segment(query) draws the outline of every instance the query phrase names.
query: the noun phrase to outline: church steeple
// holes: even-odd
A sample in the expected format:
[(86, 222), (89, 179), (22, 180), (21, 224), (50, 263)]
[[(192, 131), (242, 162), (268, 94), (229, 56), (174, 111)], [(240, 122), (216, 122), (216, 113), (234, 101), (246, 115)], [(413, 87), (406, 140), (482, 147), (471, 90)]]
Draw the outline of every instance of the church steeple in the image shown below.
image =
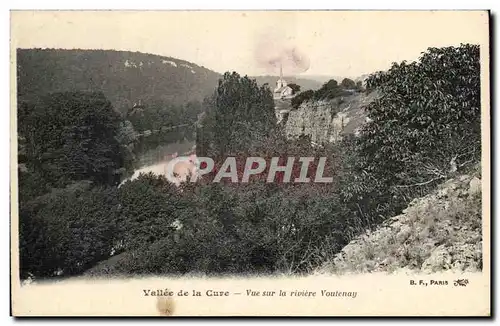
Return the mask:
[(276, 89), (280, 89), (281, 88), (287, 86), (287, 84), (283, 77), (283, 74), (282, 63), (280, 63), (280, 77), (276, 83)]
[(287, 99), (291, 98), (293, 94), (293, 89), (288, 86), (283, 76), (283, 69), (281, 61), (280, 64), (280, 76), (278, 80), (276, 82), (276, 87), (274, 90), (273, 98), (276, 100), (277, 99)]

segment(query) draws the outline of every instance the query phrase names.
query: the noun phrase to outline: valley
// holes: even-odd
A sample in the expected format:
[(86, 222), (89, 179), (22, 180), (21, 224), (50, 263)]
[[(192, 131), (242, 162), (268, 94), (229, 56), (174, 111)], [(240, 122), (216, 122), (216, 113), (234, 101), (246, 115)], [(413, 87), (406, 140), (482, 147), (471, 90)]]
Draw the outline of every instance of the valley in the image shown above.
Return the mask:
[[(221, 74), (191, 62), (174, 58), (136, 52), (97, 50), (23, 49), (17, 51), (18, 103), (20, 257), (21, 279), (155, 275), (307, 275), (315, 273), (390, 271), (406, 268), (423, 272), (447, 269), (474, 271), (482, 270), (479, 201), (481, 143), (479, 81), (479, 48), (469, 44), (456, 47), (430, 48), (418, 63), (396, 63), (389, 69), (355, 79), (333, 78), (322, 82), (298, 76), (259, 76), (255, 78), (229, 71)], [(173, 157), (185, 155), (211, 157), (218, 168), (229, 157), (238, 157), (236, 167), (241, 173), (249, 156), (285, 163), (289, 157), (308, 157), (329, 162), (324, 172), (330, 182), (315, 182), (314, 165), (303, 174), (314, 182), (288, 183), (281, 170), (272, 182), (258, 177), (239, 183), (226, 175), (216, 182), (210, 182), (218, 170), (192, 183), (173, 183), (165, 178), (165, 167)], [(413, 215), (414, 206), (430, 216), (422, 220)], [(456, 76), (465, 76), (461, 85), (455, 84)], [(324, 295), (339, 296), (337, 292), (325, 290)], [(447, 195), (434, 195), (442, 186)], [(466, 199), (471, 203), (466, 207), (459, 203)], [(452, 61), (452, 68), (442, 69)]]

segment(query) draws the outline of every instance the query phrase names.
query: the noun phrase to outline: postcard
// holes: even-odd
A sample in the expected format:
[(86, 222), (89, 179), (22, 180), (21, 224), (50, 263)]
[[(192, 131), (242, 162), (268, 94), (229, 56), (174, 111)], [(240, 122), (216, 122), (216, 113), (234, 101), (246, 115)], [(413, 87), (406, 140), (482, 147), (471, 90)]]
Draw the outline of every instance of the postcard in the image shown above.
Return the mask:
[(12, 10), (11, 19), (11, 316), (143, 316), (172, 318), (191, 316), (318, 316), (342, 317), (377, 316), (491, 316), (490, 131), (490, 13), (486, 11), (313, 11)]

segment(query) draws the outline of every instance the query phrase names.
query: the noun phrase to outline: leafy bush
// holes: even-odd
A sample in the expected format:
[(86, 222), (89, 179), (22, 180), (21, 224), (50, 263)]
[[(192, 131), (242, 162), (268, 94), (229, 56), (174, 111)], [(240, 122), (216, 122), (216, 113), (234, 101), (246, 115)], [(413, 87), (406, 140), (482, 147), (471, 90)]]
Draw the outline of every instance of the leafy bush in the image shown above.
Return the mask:
[(333, 99), (333, 98), (347, 94), (343, 89), (339, 86), (337, 81), (333, 79), (332, 79), (327, 82), (319, 89), (314, 93), (314, 97), (316, 100)]
[[(343, 225), (332, 213), (338, 204), (337, 196), (331, 193), (310, 197), (304, 189), (286, 189), (273, 184), (256, 182), (235, 187), (228, 187), (218, 184), (200, 185), (184, 190), (178, 204), (190, 203), (177, 211), (181, 228), (173, 232), (167, 232), (155, 242), (143, 241), (141, 246), (122, 256), (111, 268), (117, 274), (173, 274), (195, 272), (210, 274), (241, 273), (305, 272), (320, 264), (325, 253), (317, 248), (324, 247), (326, 240), (331, 248), (338, 250), (345, 243)], [(147, 226), (152, 232), (162, 230), (161, 221)], [(105, 274), (101, 271), (93, 270), (94, 275)]]
[(296, 109), (303, 103), (312, 100), (327, 100), (335, 98), (341, 96), (350, 94), (345, 89), (355, 89), (355, 84), (352, 80), (348, 79), (343, 79), (343, 84), (339, 85), (337, 81), (332, 79), (327, 82), (323, 84), (321, 88), (315, 91), (310, 90), (303, 92), (297, 94), (292, 100), (292, 107)]
[(21, 207), (19, 220), (20, 224), (20, 265), (21, 275), (25, 277), (29, 273), (41, 277), (51, 277), (61, 274), (66, 276), (77, 274), (87, 269), (96, 263), (110, 256), (115, 239), (118, 210), (118, 201), (114, 188), (100, 187), (91, 188), (90, 182), (80, 182), (63, 189), (58, 189), (27, 203)]
[(356, 83), (352, 80), (348, 78), (344, 78), (342, 81), (340, 86), (345, 89), (355, 89), (356, 87)]
[(352, 212), (364, 216), (365, 223), (377, 223), (386, 217), (399, 213), (411, 199), (424, 195), (439, 182), (446, 179), (458, 170), (480, 160), (480, 86), (479, 47), (474, 45), (462, 45), (459, 47), (431, 48), (420, 58), (419, 62), (394, 64), (389, 71), (373, 74), (367, 80), (367, 87), (371, 89), (377, 88), (382, 96), (366, 107), (371, 121), (364, 126), (359, 138), (351, 142), (351, 169), (345, 176), (343, 195)]
[(74, 181), (85, 180), (91, 180), (101, 184), (114, 185), (120, 180), (119, 169), (125, 165), (123, 151), (116, 137), (119, 129), (120, 117), (113, 109), (109, 101), (100, 93), (92, 93), (74, 92), (51, 94), (20, 102), (18, 112), (18, 120), (20, 144), (20, 152), (24, 152), (23, 161), (28, 171), (35, 171), (42, 176), (48, 187), (62, 187)]
[(312, 90), (308, 90), (297, 94), (293, 99), (292, 97), (291, 103), (292, 107), (296, 109), (304, 102), (306, 102), (310, 100), (314, 97), (314, 91)]
[(300, 92), (301, 86), (294, 83), (291, 83), (287, 85), (292, 89), (294, 95), (295, 94), (297, 93)]
[(121, 244), (122, 250), (132, 250), (152, 243), (170, 234), (176, 227), (172, 225), (176, 219), (176, 215), (177, 211), (183, 208), (179, 201), (178, 191), (175, 185), (167, 181), (164, 176), (158, 176), (151, 173), (147, 174), (142, 174), (136, 179), (124, 183), (118, 190), (118, 198), (121, 206), (120, 215), (117, 219), (118, 227), (116, 237)]
[(361, 149), (366, 155), (366, 168), (385, 180), (389, 180), (393, 186), (401, 185), (406, 187), (444, 179), (455, 164), (459, 167), (480, 158), (480, 79), (479, 46), (469, 45), (463, 45), (459, 47), (431, 48), (421, 57), (420, 62), (394, 64), (389, 71), (372, 75), (367, 81), (370, 88), (377, 87), (381, 90), (381, 97), (367, 106), (369, 116), (372, 121), (364, 127), (360, 143)]

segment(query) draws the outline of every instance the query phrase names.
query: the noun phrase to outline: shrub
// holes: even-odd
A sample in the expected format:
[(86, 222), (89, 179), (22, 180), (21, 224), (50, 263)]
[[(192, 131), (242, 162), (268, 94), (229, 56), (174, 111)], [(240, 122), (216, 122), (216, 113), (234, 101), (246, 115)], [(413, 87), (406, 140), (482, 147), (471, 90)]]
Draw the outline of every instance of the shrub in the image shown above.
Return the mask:
[(116, 171), (124, 166), (123, 152), (116, 137), (119, 129), (120, 116), (113, 109), (110, 103), (101, 93), (68, 92), (44, 95), (30, 100), (22, 100), (19, 105), (18, 118), (20, 142), (19, 151), (26, 153), (22, 157), (28, 171), (43, 175), (45, 182), (53, 187), (63, 187), (74, 181), (85, 180), (91, 180), (100, 184), (113, 185), (119, 182), (120, 176)]
[(371, 122), (364, 125), (360, 137), (352, 142), (353, 149), (351, 155), (351, 170), (345, 174), (343, 196), (351, 211), (363, 216), (365, 223), (377, 222), (384, 218), (398, 213), (413, 198), (424, 195), (438, 183), (452, 175), (457, 170), (480, 160), (480, 86), (479, 47), (474, 45), (461, 45), (460, 47), (432, 48), (422, 55), (419, 62), (394, 64), (389, 71), (373, 74), (367, 80), (367, 87), (371, 89), (377, 88), (382, 96), (366, 107)]
[(151, 173), (147, 174), (142, 174), (135, 180), (126, 182), (118, 189), (118, 197), (121, 207), (119, 216), (117, 222), (119, 226), (117, 232), (117, 237), (123, 244), (123, 250), (133, 250), (155, 242), (172, 233), (175, 228), (173, 224), (176, 219), (177, 211), (183, 208), (179, 200), (178, 189), (163, 176), (158, 176)]
[(342, 81), (340, 86), (345, 89), (355, 89), (356, 87), (356, 83), (352, 80), (348, 78), (344, 78)]
[(91, 188), (91, 184), (87, 182), (81, 182), (62, 189), (57, 189), (46, 195), (37, 198), (23, 205), (20, 210), (20, 253), (21, 275), (25, 277), (28, 273), (42, 277), (50, 277), (61, 274), (66, 276), (80, 273), (100, 261), (109, 257), (115, 240), (116, 224), (118, 209), (118, 204), (116, 192), (113, 188), (99, 187)]
[(431, 48), (421, 57), (419, 62), (394, 64), (389, 71), (372, 75), (366, 80), (370, 88), (377, 87), (381, 90), (381, 97), (367, 106), (368, 115), (372, 121), (364, 127), (359, 145), (367, 160), (366, 168), (396, 186), (410, 187), (444, 179), (455, 164), (459, 167), (478, 159), (480, 155), (480, 79), (479, 46), (471, 45), (462, 45), (458, 47)]
[[(293, 108), (297, 109), (302, 103), (312, 100), (327, 100), (335, 98), (343, 95), (347, 95), (351, 94), (347, 92), (343, 89), (347, 89), (351, 85), (348, 81), (342, 82), (345, 83), (339, 86), (336, 80), (333, 79), (323, 84), (321, 88), (315, 91), (311, 90), (299, 93), (292, 99), (291, 103)], [(354, 88), (355, 84), (354, 85), (352, 88)]]
[(307, 91), (297, 94), (293, 99), (292, 97), (291, 103), (292, 107), (296, 109), (304, 102), (306, 102), (310, 100), (314, 97), (314, 91), (312, 90), (307, 90)]

